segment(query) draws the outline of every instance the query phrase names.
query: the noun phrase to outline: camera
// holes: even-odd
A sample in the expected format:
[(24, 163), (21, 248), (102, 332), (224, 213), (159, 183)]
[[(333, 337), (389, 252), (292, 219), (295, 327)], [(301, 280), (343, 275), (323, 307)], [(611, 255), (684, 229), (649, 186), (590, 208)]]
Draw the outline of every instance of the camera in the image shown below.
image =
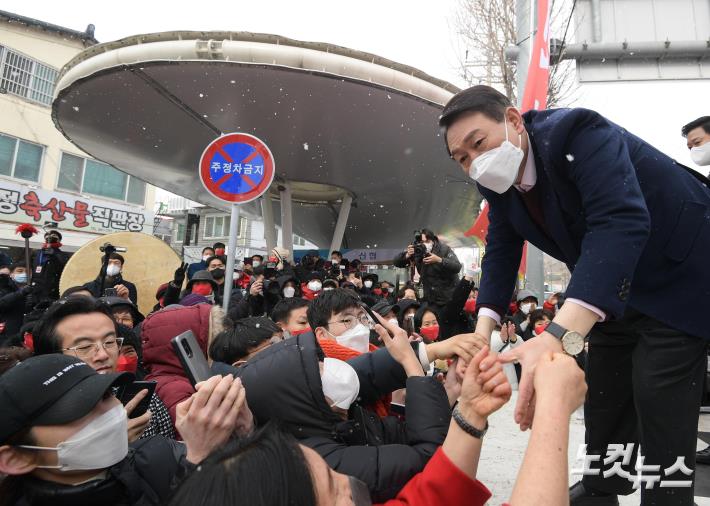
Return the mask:
[(426, 255), (427, 257), (427, 250), (422, 240), (422, 232), (418, 229), (414, 234), (414, 241), (412, 245), (414, 249), (414, 259), (415, 263), (421, 263)]
[(99, 250), (103, 253), (111, 254), (112, 253), (117, 252), (122, 253), (127, 251), (127, 248), (118, 246), (115, 246), (109, 243), (104, 243), (103, 245), (99, 247)]

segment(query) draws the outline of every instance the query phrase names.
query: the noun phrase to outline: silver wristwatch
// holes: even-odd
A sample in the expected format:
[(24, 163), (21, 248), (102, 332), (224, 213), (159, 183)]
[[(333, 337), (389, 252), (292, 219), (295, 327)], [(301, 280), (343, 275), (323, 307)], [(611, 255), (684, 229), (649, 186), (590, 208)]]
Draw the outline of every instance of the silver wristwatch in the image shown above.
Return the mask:
[(574, 331), (569, 331), (560, 325), (554, 322), (550, 322), (546, 328), (545, 331), (549, 333), (560, 340), (562, 345), (563, 350), (567, 355), (576, 356), (584, 350), (585, 341), (585, 337)]

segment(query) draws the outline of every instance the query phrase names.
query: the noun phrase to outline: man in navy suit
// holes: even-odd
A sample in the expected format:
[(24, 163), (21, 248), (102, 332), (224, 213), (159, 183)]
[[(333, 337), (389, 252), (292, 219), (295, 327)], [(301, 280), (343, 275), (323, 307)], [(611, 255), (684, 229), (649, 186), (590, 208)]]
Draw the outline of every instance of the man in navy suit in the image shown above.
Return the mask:
[[(570, 489), (572, 505), (618, 504), (617, 495), (632, 493), (635, 458), (640, 442), (646, 465), (661, 467), (652, 473), (664, 480), (693, 481), (674, 465), (680, 456), (689, 470), (694, 469), (698, 416), (706, 364), (705, 349), (710, 332), (705, 313), (689, 311), (688, 300), (697, 308), (710, 308), (710, 278), (707, 274), (707, 256), (710, 249), (710, 191), (703, 177), (678, 164), (652, 146), (591, 110), (565, 109), (519, 113), (505, 96), (488, 86), (475, 86), (452, 97), (440, 118), (450, 156), (474, 179), (489, 205), (489, 226), (477, 307), (479, 311), (476, 332), (487, 338), (505, 313), (514, 288), (524, 240), (567, 264), (572, 274), (565, 302), (546, 331), (500, 357), (502, 362), (519, 361), (523, 367), (515, 418), (523, 431), (531, 426), (536, 408), (533, 381), (536, 362), (545, 353), (562, 351), (578, 355), (589, 335), (586, 377), (589, 386), (585, 412), (587, 452), (592, 473)], [(657, 481), (651, 489), (642, 489), (643, 501), (648, 504), (693, 504), (693, 487), (660, 487)], [(622, 469), (604, 478), (614, 464), (601, 462), (615, 451), (607, 445), (633, 445), (633, 455), (615, 459)]]

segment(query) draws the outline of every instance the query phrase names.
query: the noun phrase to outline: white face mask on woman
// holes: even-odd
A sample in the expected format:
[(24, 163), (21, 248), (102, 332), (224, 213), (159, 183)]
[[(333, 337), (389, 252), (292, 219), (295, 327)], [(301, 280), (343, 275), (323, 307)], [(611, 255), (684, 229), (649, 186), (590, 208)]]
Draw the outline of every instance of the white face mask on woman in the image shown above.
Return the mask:
[(285, 298), (293, 298), (295, 294), (295, 288), (290, 286), (288, 286), (283, 289), (283, 294)]
[[(483, 153), (474, 160), (469, 170), (469, 176), (484, 187), (500, 194), (505, 193), (514, 183), (524, 156), (523, 150), (509, 141), (507, 125), (507, 120), (504, 116), (504, 124), (506, 139), (500, 146)], [(522, 136), (519, 135), (519, 142), (522, 146)]]
[(127, 418), (125, 408), (119, 404), (92, 420), (67, 440), (59, 443), (57, 447), (43, 447), (24, 445), (19, 447), (30, 449), (57, 451), (57, 466), (36, 466), (40, 468), (57, 469), (62, 471), (81, 470), (98, 470), (107, 468), (123, 460), (128, 453)]
[(307, 285), (309, 289), (313, 292), (318, 292), (320, 291), (322, 287), (322, 283), (320, 281), (316, 280), (312, 280)]

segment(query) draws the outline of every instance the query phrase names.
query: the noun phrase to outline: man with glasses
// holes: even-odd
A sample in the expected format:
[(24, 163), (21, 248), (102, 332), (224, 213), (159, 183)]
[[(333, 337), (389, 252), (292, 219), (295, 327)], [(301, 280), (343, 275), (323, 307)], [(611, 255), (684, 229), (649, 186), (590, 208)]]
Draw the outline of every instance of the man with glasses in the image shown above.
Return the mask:
[[(118, 336), (116, 323), (109, 308), (105, 303), (86, 297), (75, 297), (57, 301), (45, 313), (33, 331), (35, 355), (59, 353), (76, 357), (85, 362), (100, 374), (111, 374), (117, 372), (118, 359), (123, 339)], [(153, 393), (148, 411), (142, 415), (128, 420), (128, 433), (130, 441), (159, 434), (169, 438), (175, 437), (169, 412), (158, 396)], [(148, 390), (143, 390), (125, 405), (129, 414), (147, 394)]]

